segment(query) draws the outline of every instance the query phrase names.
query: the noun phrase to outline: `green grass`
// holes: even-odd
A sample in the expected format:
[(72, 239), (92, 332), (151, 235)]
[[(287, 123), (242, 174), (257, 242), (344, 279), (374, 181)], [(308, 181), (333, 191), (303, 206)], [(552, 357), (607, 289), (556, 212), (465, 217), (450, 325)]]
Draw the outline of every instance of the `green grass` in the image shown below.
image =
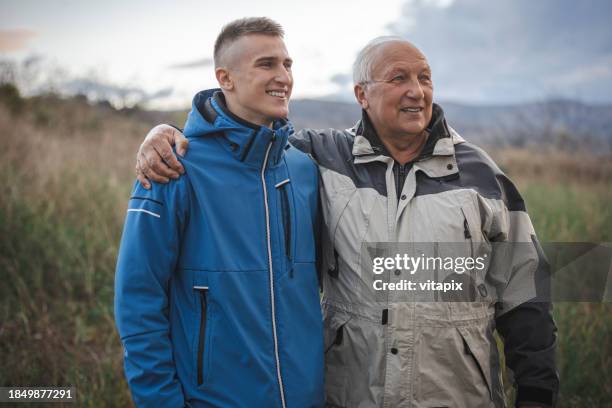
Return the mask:
[[(558, 343), (557, 360), (561, 383), (559, 402), (560, 407), (599, 407), (612, 406), (610, 399), (612, 392), (612, 307), (611, 303), (559, 302), (554, 305), (554, 317), (558, 327)], [(612, 183), (589, 185), (574, 183), (547, 184), (536, 181), (525, 180), (518, 185), (524, 197), (536, 231), (541, 242), (612, 242)]]
[(559, 182), (553, 185), (535, 181), (525, 181), (519, 184), (519, 188), (525, 200), (535, 229), (541, 242), (557, 242), (561, 241), (574, 242), (612, 242), (612, 191), (612, 183), (589, 185)]
[[(130, 400), (123, 377), (121, 355), (118, 339), (115, 333), (112, 307), (114, 266), (121, 226), (109, 216), (109, 210), (114, 204), (115, 195), (102, 183), (93, 181), (88, 184), (90, 195), (67, 194), (70, 203), (69, 207), (78, 206), (82, 209), (76, 212), (74, 207), (64, 216), (57, 217), (63, 204), (53, 201), (22, 200), (18, 197), (4, 197), (0, 207), (0, 232), (2, 239), (0, 254), (0, 277), (3, 283), (0, 296), (3, 300), (1, 310), (0, 354), (2, 358), (0, 385), (76, 385), (81, 406), (128, 406)], [(66, 179), (63, 188), (70, 189), (70, 179)]]

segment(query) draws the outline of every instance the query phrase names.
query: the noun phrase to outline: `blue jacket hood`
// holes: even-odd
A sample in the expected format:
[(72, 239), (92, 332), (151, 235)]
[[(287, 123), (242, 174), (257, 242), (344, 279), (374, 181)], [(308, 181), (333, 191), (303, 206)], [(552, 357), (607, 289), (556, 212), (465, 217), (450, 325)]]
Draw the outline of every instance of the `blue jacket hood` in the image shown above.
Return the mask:
[(263, 163), (270, 143), (269, 161), (272, 166), (278, 164), (287, 145), (288, 136), (294, 132), (293, 126), (287, 119), (279, 119), (274, 122), (272, 129), (251, 123), (235, 115), (227, 109), (223, 94), (220, 89), (207, 89), (196, 94), (192, 103), (192, 107), (184, 127), (184, 133), (187, 138), (194, 138), (223, 135), (222, 142), (233, 152), (233, 156), (239, 160), (252, 165), (259, 166)]

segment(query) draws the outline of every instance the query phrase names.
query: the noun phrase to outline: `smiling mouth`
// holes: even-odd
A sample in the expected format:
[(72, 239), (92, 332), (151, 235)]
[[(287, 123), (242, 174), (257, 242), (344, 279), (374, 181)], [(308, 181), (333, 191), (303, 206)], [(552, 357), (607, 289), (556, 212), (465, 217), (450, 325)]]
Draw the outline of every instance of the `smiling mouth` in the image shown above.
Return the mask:
[(424, 108), (416, 107), (406, 107), (399, 109), (403, 112), (418, 113), (424, 110), (422, 109)]
[(266, 91), (267, 94), (272, 96), (284, 99), (286, 99), (287, 95), (287, 92), (285, 91)]

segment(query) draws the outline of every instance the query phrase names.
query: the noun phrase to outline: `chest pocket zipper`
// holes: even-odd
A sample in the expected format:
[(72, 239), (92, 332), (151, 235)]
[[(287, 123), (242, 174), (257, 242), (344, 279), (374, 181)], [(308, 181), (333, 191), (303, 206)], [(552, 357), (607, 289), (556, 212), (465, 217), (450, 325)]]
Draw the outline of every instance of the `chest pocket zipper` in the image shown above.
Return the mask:
[(461, 211), (463, 216), (464, 238), (469, 241), (470, 253), (470, 257), (474, 257), (473, 240), (472, 235), (470, 231), (469, 224), (465, 211), (461, 207)]
[[(472, 235), (470, 231), (470, 227), (467, 218), (466, 214), (463, 208), (460, 208), (464, 219), (463, 223), (464, 229), (464, 237), (468, 242), (470, 249), (470, 256), (473, 260), (474, 256), (474, 244)], [(469, 286), (470, 294), (469, 292), (470, 299), (476, 299), (476, 288), (480, 292), (480, 294), (483, 298), (486, 297), (487, 290), (485, 284), (481, 283), (476, 287), (476, 284)], [(478, 279), (474, 280), (478, 283)], [(472, 277), (476, 278), (476, 276)]]
[[(280, 192), (281, 198), (281, 208), (282, 212), (284, 233), (285, 253), (288, 260), (291, 265), (292, 263), (292, 254), (291, 247), (292, 249), (291, 218), (291, 209), (289, 200), (288, 185), (291, 180), (287, 179), (275, 185)], [(289, 273), (289, 277), (293, 279), (293, 268), (294, 267), (290, 266)]]
[(200, 322), (198, 340), (197, 353), (197, 385), (200, 386), (203, 382), (204, 372), (203, 368), (205, 347), (206, 337), (206, 327), (207, 319), (206, 321), (207, 303), (207, 297), (208, 287), (201, 286), (197, 286), (193, 288), (198, 291), (200, 296)]

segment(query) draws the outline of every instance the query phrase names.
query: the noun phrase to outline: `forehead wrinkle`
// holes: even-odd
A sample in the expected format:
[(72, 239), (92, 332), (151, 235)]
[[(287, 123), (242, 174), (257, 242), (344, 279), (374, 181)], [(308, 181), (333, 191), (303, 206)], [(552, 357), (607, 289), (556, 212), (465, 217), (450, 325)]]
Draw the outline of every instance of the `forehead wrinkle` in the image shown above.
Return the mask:
[[(432, 71), (425, 56), (420, 50), (411, 43), (407, 41), (396, 41), (382, 46), (376, 53), (372, 66), (372, 74), (382, 70), (382, 73), (385, 74), (396, 68), (400, 65), (404, 66), (409, 65), (411, 69), (416, 65), (422, 64), (422, 67), (417, 67), (420, 71), (427, 70)], [(406, 62), (407, 56), (410, 62)]]
[(431, 70), (427, 63), (422, 64), (418, 62), (416, 63), (405, 63), (399, 60), (399, 64), (389, 63), (383, 66), (382, 70), (382, 74), (387, 74), (392, 72), (399, 71), (406, 73), (413, 73), (411, 72), (421, 73), (425, 71), (430, 72)]

